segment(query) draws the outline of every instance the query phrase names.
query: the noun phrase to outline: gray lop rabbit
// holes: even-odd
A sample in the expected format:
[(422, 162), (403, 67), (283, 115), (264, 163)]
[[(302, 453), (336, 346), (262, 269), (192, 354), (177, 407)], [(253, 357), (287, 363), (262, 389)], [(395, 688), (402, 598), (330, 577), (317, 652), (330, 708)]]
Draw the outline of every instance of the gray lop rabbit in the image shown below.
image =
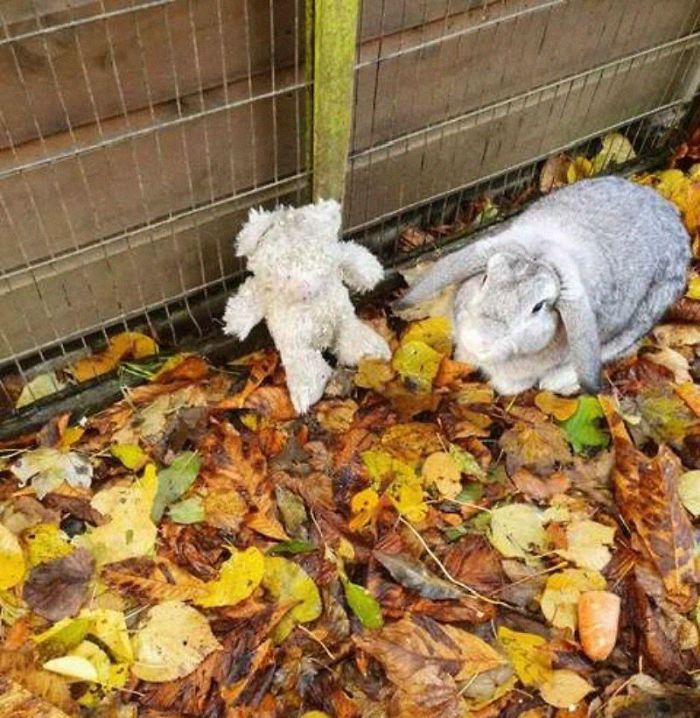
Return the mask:
[(641, 337), (650, 330), (684, 288), (690, 255), (689, 237), (674, 206), (653, 190), (620, 178), (606, 177), (578, 182), (540, 200), (503, 229), (436, 262), (398, 302), (397, 307), (406, 307), (427, 299), (449, 285), (460, 282), (454, 302), (456, 358), (476, 365), (488, 374), (495, 388), (503, 394), (515, 394), (536, 385), (561, 394), (599, 391), (602, 364), (630, 352)]

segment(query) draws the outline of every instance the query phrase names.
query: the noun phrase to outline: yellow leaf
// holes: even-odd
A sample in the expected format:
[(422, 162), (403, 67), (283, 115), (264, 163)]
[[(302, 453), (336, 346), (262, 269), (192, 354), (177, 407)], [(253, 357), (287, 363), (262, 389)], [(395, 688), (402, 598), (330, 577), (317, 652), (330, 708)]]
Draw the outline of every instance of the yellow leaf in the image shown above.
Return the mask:
[(361, 457), (367, 469), (368, 474), (375, 488), (379, 488), (386, 482), (399, 477), (415, 477), (415, 472), (412, 466), (394, 457), (385, 451), (379, 450), (369, 450), (362, 453)]
[(83, 427), (75, 425), (67, 428), (64, 433), (59, 442), (58, 447), (61, 450), (67, 450), (81, 439), (86, 430)]
[(435, 426), (431, 424), (416, 422), (392, 425), (383, 435), (380, 443), (385, 449), (398, 458), (408, 462), (415, 461), (436, 451), (440, 451), (443, 447)]
[(148, 457), (138, 445), (134, 444), (115, 444), (110, 447), (111, 454), (121, 462), (127, 469), (134, 470), (140, 470), (148, 460)]
[(511, 558), (528, 558), (533, 551), (542, 551), (547, 541), (547, 537), (544, 527), (544, 515), (539, 509), (528, 504), (511, 504), (494, 509), (491, 514), (490, 531), (489, 537), (492, 544), (503, 556)]
[(680, 499), (685, 508), (695, 517), (700, 516), (700, 470), (696, 470), (687, 472), (681, 476), (678, 491)]
[(320, 594), (316, 585), (304, 570), (296, 563), (282, 557), (276, 557), (266, 556), (263, 586), (278, 602), (295, 604), (288, 614), (284, 616), (273, 631), (273, 637), (278, 643), (286, 638), (297, 623), (307, 623), (315, 620), (322, 614), (322, 604)]
[(350, 502), (350, 506), (351, 510), (354, 515), (349, 524), (349, 528), (354, 531), (364, 527), (371, 522), (375, 509), (379, 502), (379, 496), (373, 488), (368, 488), (359, 492), (353, 496)]
[(425, 518), (428, 511), (428, 506), (425, 502), (423, 489), (421, 481), (414, 475), (396, 478), (387, 489), (387, 494), (398, 511), (401, 514), (412, 523), (421, 523)]
[(17, 400), (15, 407), (18, 409), (58, 392), (66, 386), (64, 382), (60, 382), (54, 372), (38, 375), (24, 386)]
[(602, 139), (602, 148), (598, 154), (593, 158), (593, 172), (597, 174), (605, 170), (612, 165), (618, 165), (633, 159), (637, 156), (632, 145), (628, 139), (619, 133), (610, 133)]
[(611, 553), (607, 547), (614, 543), (615, 528), (590, 520), (573, 521), (566, 529), (567, 543), (567, 549), (556, 552), (581, 568), (596, 571), (602, 570), (611, 559)]
[(82, 610), (78, 617), (89, 620), (89, 634), (97, 639), (110, 650), (113, 657), (120, 663), (133, 663), (133, 651), (123, 612), (109, 609)]
[(69, 555), (73, 550), (68, 538), (57, 525), (48, 523), (41, 523), (24, 532), (23, 539), (27, 548), (27, 558), (29, 567), (33, 567), (41, 563), (55, 560)]
[(568, 167), (567, 170), (567, 182), (571, 184), (582, 179), (592, 176), (594, 170), (592, 162), (583, 156), (576, 156)]
[(586, 695), (595, 689), (588, 682), (573, 671), (566, 669), (554, 670), (549, 680), (539, 686), (540, 693), (545, 702), (555, 707), (572, 711), (583, 699)]
[(16, 536), (12, 533), (2, 524), (0, 524), (0, 591), (11, 588), (18, 584), (24, 578), (26, 567), (25, 560), (22, 548)]
[(235, 551), (232, 555), (221, 567), (219, 578), (206, 584), (207, 596), (197, 600), (197, 604), (203, 607), (213, 607), (231, 605), (236, 605), (251, 595), (261, 583), (264, 574), (265, 566), (264, 555), (256, 547), (250, 547), (243, 551)]
[(401, 344), (404, 345), (415, 341), (422, 342), (440, 354), (448, 356), (452, 353), (452, 329), (450, 321), (446, 316), (428, 318), (411, 324), (401, 338)]
[(128, 677), (128, 666), (125, 664), (112, 664), (109, 657), (106, 652), (90, 640), (86, 640), (81, 643), (67, 656), (63, 659), (56, 659), (59, 661), (67, 661), (73, 658), (77, 658), (87, 660), (94, 668), (96, 673), (96, 677), (93, 681), (107, 688), (119, 688), (124, 686)]
[(690, 277), (688, 284), (688, 288), (685, 296), (696, 300), (700, 299), (700, 276), (694, 275)]
[(322, 402), (316, 406), (316, 417), (321, 427), (331, 433), (344, 433), (349, 430), (353, 422), (358, 406), (356, 402), (351, 399), (335, 400)]
[(687, 189), (689, 181), (681, 170), (671, 169), (660, 172), (656, 175), (658, 181), (656, 188), (665, 198), (675, 203), (681, 210), (685, 209), (687, 194)]
[(354, 378), (354, 382), (358, 387), (371, 389), (377, 392), (381, 393), (385, 387), (394, 377), (395, 373), (389, 362), (375, 358), (362, 358), (358, 364), (358, 368)]
[(565, 397), (558, 396), (549, 391), (541, 391), (535, 396), (534, 403), (541, 411), (553, 417), (559, 421), (565, 421), (576, 413), (578, 406), (578, 400)]
[(211, 653), (222, 648), (213, 634), (206, 618), (195, 609), (181, 602), (169, 601), (150, 608), (143, 623), (133, 638), (135, 662), (132, 668), (134, 675), (143, 680), (153, 682), (164, 682), (176, 680), (189, 674)]
[(551, 655), (547, 647), (547, 641), (538, 635), (514, 631), (505, 626), (500, 626), (498, 630), (498, 637), (518, 677), (524, 686), (538, 686), (549, 680), (553, 672), (551, 666)]
[(308, 711), (303, 714), (300, 718), (330, 718), (327, 713), (321, 711), (315, 710), (311, 710), (313, 711)]
[(124, 332), (111, 338), (107, 347), (104, 351), (98, 354), (78, 360), (68, 371), (72, 374), (75, 379), (80, 382), (87, 381), (103, 374), (112, 371), (124, 359), (128, 357), (135, 359), (145, 358), (158, 352), (158, 347), (154, 340), (147, 336), (136, 332)]
[(84, 546), (91, 551), (98, 566), (152, 553), (155, 545), (157, 529), (151, 518), (151, 513), (158, 485), (158, 479), (154, 464), (148, 464), (145, 469), (143, 476), (127, 486), (114, 486), (98, 492), (91, 501), (91, 506), (101, 513), (110, 517), (109, 521), (74, 539), (75, 545)]
[(428, 485), (434, 484), (441, 496), (453, 499), (458, 496), (461, 491), (461, 471), (452, 455), (446, 452), (437, 452), (430, 455), (424, 463), (421, 472), (425, 483)]
[(410, 341), (400, 346), (392, 358), (392, 366), (402, 379), (405, 384), (419, 392), (429, 392), (432, 388), (433, 381), (438, 372), (443, 355), (437, 352), (424, 342), (418, 341)]
[(549, 576), (543, 593), (540, 599), (540, 604), (543, 614), (552, 625), (558, 628), (569, 628), (573, 633), (576, 629), (578, 618), (577, 614), (578, 604), (581, 594), (588, 591), (604, 590), (606, 586), (605, 578), (598, 572), (578, 569), (567, 569)]

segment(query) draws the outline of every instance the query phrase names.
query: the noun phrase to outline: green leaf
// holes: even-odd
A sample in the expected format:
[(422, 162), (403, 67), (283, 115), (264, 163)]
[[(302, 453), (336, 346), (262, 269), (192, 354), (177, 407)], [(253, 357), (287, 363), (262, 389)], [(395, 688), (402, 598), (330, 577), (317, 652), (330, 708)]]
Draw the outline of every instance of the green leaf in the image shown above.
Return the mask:
[(458, 446), (454, 444), (450, 444), (448, 449), (449, 453), (459, 468), (462, 473), (477, 477), (482, 479), (486, 478), (486, 474), (472, 454), (462, 449)]
[(205, 517), (205, 512), (201, 497), (197, 496), (183, 500), (171, 505), (168, 510), (169, 517), (173, 522), (181, 524), (190, 524), (202, 522)]
[(275, 556), (285, 554), (301, 554), (313, 552), (317, 548), (314, 544), (308, 541), (302, 540), (291, 540), (279, 543), (269, 548), (266, 553), (271, 556)]
[(484, 489), (482, 484), (475, 482), (468, 482), (463, 485), (462, 490), (459, 495), (455, 498), (455, 502), (472, 503), (476, 503), (482, 498)]
[(601, 428), (600, 422), (604, 417), (604, 413), (596, 396), (584, 395), (579, 398), (577, 410), (570, 418), (560, 424), (567, 436), (568, 440), (575, 452), (580, 454), (591, 448), (607, 447), (609, 443), (609, 435), (606, 430)]
[(296, 604), (280, 621), (272, 633), (274, 640), (279, 643), (285, 639), (297, 623), (305, 623), (313, 621), (320, 616), (323, 607), (318, 587), (304, 570), (294, 562), (284, 558), (266, 556), (263, 583), (264, 588), (279, 602)]
[(159, 521), (162, 517), (166, 507), (182, 496), (193, 484), (198, 474), (200, 466), (200, 460), (196, 452), (182, 452), (176, 456), (171, 465), (158, 473), (158, 487), (152, 510), (152, 517), (155, 522)]
[(380, 605), (378, 602), (367, 589), (360, 585), (348, 581), (344, 581), (344, 586), (345, 596), (349, 606), (365, 628), (372, 629), (377, 629), (383, 626), (383, 619)]

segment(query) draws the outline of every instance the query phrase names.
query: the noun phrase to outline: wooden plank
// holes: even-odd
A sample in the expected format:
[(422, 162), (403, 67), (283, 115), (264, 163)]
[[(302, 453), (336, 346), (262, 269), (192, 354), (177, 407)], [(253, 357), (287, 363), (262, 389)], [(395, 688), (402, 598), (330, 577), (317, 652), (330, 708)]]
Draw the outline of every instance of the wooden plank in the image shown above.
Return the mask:
[[(57, 26), (52, 32), (0, 45), (0, 148), (34, 139), (40, 131), (45, 137), (103, 119), (150, 106), (148, 102), (158, 103), (217, 86), (248, 76), (248, 64), (253, 75), (270, 70), (272, 40), (276, 65), (281, 68), (295, 64), (295, 38), (299, 32), (300, 53), (303, 58), (303, 33), (295, 18), (295, 0), (274, 0), (272, 22), (268, 3), (239, 0), (175, 0), (170, 4), (112, 16), (105, 21), (95, 20), (72, 28), (65, 25), (72, 19), (100, 15), (103, 0), (93, 0), (43, 17), (44, 24)], [(37, 22), (27, 19), (29, 0), (16, 3), (14, 17), (19, 21), (7, 28), (10, 36), (37, 31)], [(103, 4), (107, 13), (137, 4), (132, 0), (108, 0)], [(55, 0), (53, 5), (65, 4), (65, 0)]]
[[(522, 0), (491, 5), (486, 11), (476, 10), (452, 16), (448, 26), (441, 20), (376, 41), (365, 42), (361, 49), (356, 91), (357, 103), (353, 142), (355, 152), (395, 137), (592, 67), (678, 37), (691, 30), (700, 9), (699, 0), (645, 0), (611, 3), (606, 0), (578, 0), (477, 29), (489, 20), (535, 6)], [(428, 44), (442, 37), (447, 32), (453, 38), (433, 45)], [(409, 48), (427, 45), (423, 50), (407, 53)], [(365, 64), (378, 58), (383, 58), (379, 64)]]
[(314, 5), (313, 150), (313, 200), (330, 199), (342, 200), (345, 187), (345, 178), (350, 139), (353, 107), (354, 71), (359, 4), (359, 0), (315, 0)]
[[(43, 161), (44, 156), (64, 158), (0, 178), (0, 234), (3, 238), (0, 269), (5, 271), (95, 242), (100, 239), (178, 212), (297, 172), (304, 162), (297, 139), (301, 129), (296, 125), (304, 106), (300, 88), (277, 96), (275, 100), (269, 97), (228, 109), (221, 109), (225, 98), (221, 89), (206, 93), (204, 110), (213, 112), (202, 117), (199, 97), (182, 99), (186, 121), (180, 121), (176, 106), (170, 102), (156, 107), (154, 119), (145, 111), (103, 124), (101, 137), (96, 127), (90, 125), (74, 133), (54, 136), (45, 146), (38, 142), (23, 144), (18, 153), (0, 152), (0, 174), (15, 167)], [(250, 96), (247, 80), (229, 85), (228, 102), (244, 101)], [(279, 72), (275, 80), (279, 90), (294, 84), (294, 72)], [(266, 94), (272, 89), (264, 76), (253, 84), (254, 95)], [(92, 151), (88, 149), (129, 133), (144, 133)], [(274, 144), (273, 129), (278, 133)]]
[(681, 94), (679, 59), (684, 53), (676, 53), (637, 67), (631, 72), (612, 73), (603, 79), (561, 87), (556, 94), (520, 102), (492, 111), (474, 115), (449, 127), (445, 132), (436, 131), (409, 141), (397, 143), (389, 149), (351, 160), (346, 197), (346, 226), (351, 229), (403, 207), (449, 191), (521, 163), (543, 156), (588, 134), (594, 135), (608, 127), (655, 108)]

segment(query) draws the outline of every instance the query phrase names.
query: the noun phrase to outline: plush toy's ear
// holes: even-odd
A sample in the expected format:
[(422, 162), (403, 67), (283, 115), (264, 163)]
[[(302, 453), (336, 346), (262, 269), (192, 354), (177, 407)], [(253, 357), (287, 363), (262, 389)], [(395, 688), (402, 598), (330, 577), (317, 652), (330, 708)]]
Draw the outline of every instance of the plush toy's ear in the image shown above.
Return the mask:
[(272, 212), (262, 209), (252, 208), (249, 213), (248, 220), (242, 228), (236, 240), (236, 253), (239, 257), (251, 255), (255, 249), (259, 240), (262, 236), (271, 226), (275, 220), (276, 212)]

